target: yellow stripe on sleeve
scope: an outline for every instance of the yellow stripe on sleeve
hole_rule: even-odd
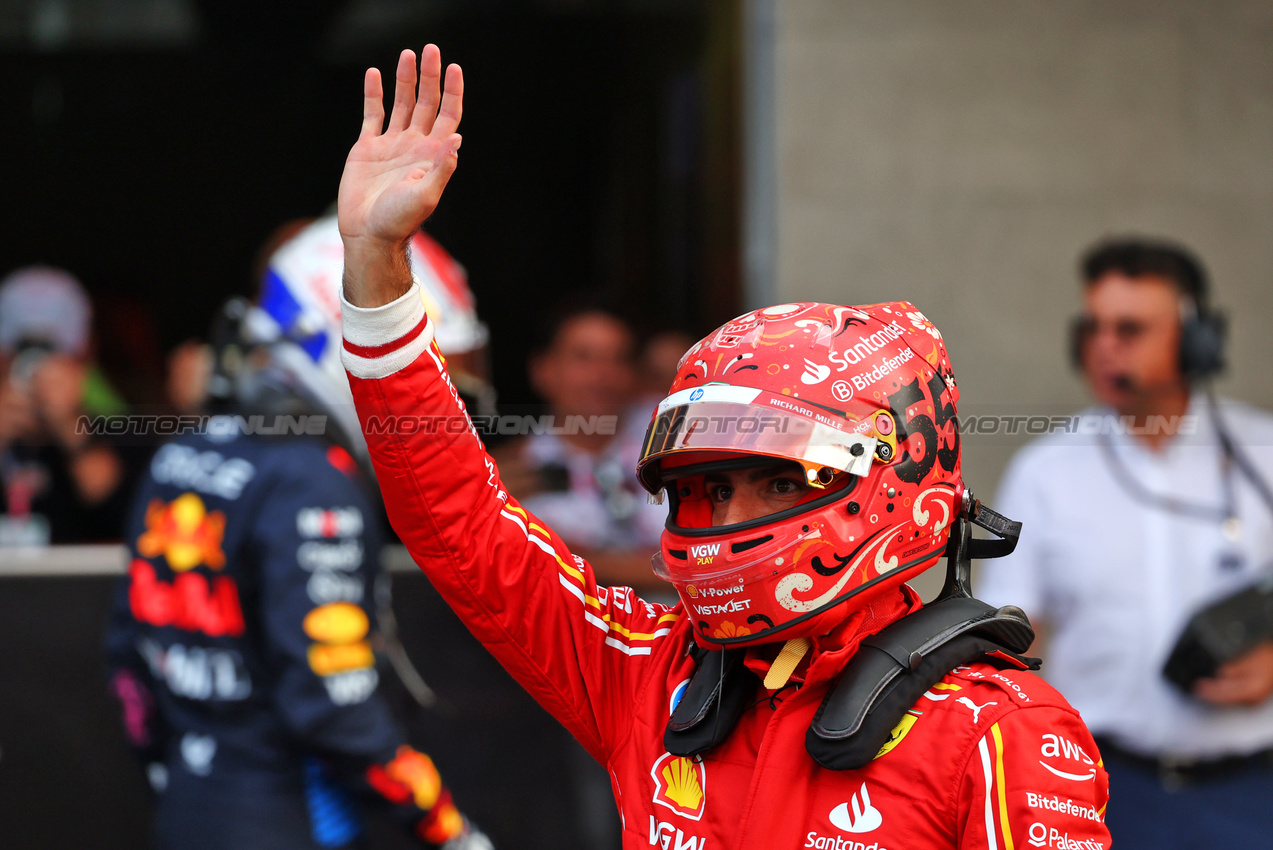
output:
[[[990,729],[996,745],[995,762],[995,780],[998,791],[999,812],[1004,841],[1006,850],[1014,850],[1014,844],[1011,832],[1007,808],[1003,761],[1003,743],[1000,729],[998,723],[994,723]]]
[[[662,635],[652,633],[642,633],[632,632],[621,625],[610,620],[609,615],[604,615],[603,618],[608,624],[610,629],[631,640],[651,640]],[[671,620],[679,619],[679,615],[672,615]],[[661,617],[659,623],[664,622]]]

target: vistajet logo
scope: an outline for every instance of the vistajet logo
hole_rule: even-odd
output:
[[[703,616],[710,616],[739,613],[750,608],[750,599],[732,599],[727,602],[722,604],[714,604],[696,605],[694,606],[699,614]]]

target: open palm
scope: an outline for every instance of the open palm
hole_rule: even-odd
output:
[[[461,69],[455,64],[448,67],[443,88],[440,50],[428,44],[420,54],[419,100],[416,95],[416,55],[408,50],[401,53],[396,72],[395,97],[387,128],[384,124],[383,92],[378,69],[368,69],[364,84],[363,121],[360,136],[349,154],[341,180],[338,201],[339,228],[347,243],[363,243],[369,246],[402,244],[434,210],[456,165],[461,138],[456,132],[462,113],[463,81]]]

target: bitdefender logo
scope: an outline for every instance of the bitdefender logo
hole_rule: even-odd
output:
[[[1093,806],[1077,803],[1068,798],[1062,799],[1058,794],[1048,795],[1032,792],[1026,792],[1027,805],[1032,809],[1040,809],[1081,818],[1091,821],[1100,823],[1104,821],[1102,815]]]

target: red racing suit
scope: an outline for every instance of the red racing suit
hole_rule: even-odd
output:
[[[623,824],[623,847],[668,850],[772,850],[776,848],[825,848],[829,850],[925,850],[931,848],[1049,848],[1053,850],[1104,850],[1111,842],[1103,820],[1109,785],[1096,746],[1077,712],[1039,677],[979,663],[953,671],[919,699],[872,762],[860,770],[830,771],[818,765],[804,747],[813,714],[862,639],[919,606],[909,587],[851,610],[832,647],[817,642],[799,687],[766,692],[761,679],[778,646],[751,648],[746,664],[756,671],[755,700],[726,741],[697,759],[671,756],[662,745],[669,714],[694,671],[691,625],[682,608],[646,603],[626,587],[598,588],[590,566],[510,497],[451,386],[416,287],[392,304],[366,310],[344,303],[344,361],[392,523],[417,563],[470,629],[522,685],[608,768]]]

